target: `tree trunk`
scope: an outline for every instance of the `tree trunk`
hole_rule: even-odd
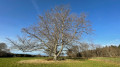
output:
[[[56,62],[57,58],[57,45],[56,43],[54,50],[54,59]]]
[[[57,58],[57,55],[54,55],[54,59],[56,62]]]

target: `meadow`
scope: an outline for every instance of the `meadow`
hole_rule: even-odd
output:
[[[52,62],[50,61],[47,62],[51,62],[49,63],[41,63],[41,61],[36,62],[38,63],[19,63],[20,61],[24,61],[28,62],[26,61],[37,60],[43,60],[47,58],[39,57],[16,57],[14,58],[0,58],[0,67],[120,67],[120,58],[115,58],[101,57],[93,58],[85,60],[83,59],[72,60],[74,59],[70,60],[68,61],[70,62],[63,60],[65,61],[58,61],[50,63]]]

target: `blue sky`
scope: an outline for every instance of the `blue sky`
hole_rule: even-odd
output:
[[[113,44],[117,45],[120,44],[120,0],[0,0],[0,34],[0,42],[7,42],[6,37],[9,37],[14,39],[16,36],[17,35],[21,35],[21,28],[25,27],[29,27],[28,26],[39,21],[38,16],[38,14],[40,14],[44,13],[44,11],[53,7],[57,5],[65,4],[69,4],[71,8],[71,12],[72,12],[80,14],[81,12],[85,12],[88,16],[88,18],[92,23],[92,28],[95,30],[93,35],[91,37],[91,41],[92,39],[93,43],[104,45],[108,45]]]

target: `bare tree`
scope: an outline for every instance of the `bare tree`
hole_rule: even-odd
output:
[[[80,38],[83,33],[84,33],[88,34],[91,30],[91,26],[89,22],[86,18],[86,15],[82,13],[83,14],[79,15],[71,13],[69,8],[65,6],[58,6],[54,8],[47,11],[43,16],[39,16],[40,20],[40,22],[38,22],[38,23],[27,28],[23,28],[22,31],[28,35],[28,37],[29,37],[38,41],[39,41],[39,46],[40,44],[39,48],[37,47],[38,50],[41,49],[41,48],[50,52],[54,55],[54,60],[57,60],[57,57],[62,53],[63,49],[70,45],[71,44],[76,43],[77,40],[78,42]],[[27,47],[26,49],[30,48],[29,49],[29,50],[32,49],[33,46],[31,47]],[[32,45],[36,45],[34,44],[33,44]],[[24,45],[23,47],[25,47]]]
[[[53,56],[54,46],[51,46],[52,45],[52,43],[47,43],[48,47],[49,47],[49,49],[44,49],[44,53],[46,53],[49,57],[52,57]],[[50,49],[50,50],[49,50]]]
[[[67,50],[67,55],[70,57],[77,57],[77,55],[79,52],[79,47],[76,45],[73,46]]]
[[[85,57],[89,58],[88,57],[88,55],[89,51],[88,53],[89,48],[89,44],[87,43],[82,43],[79,45],[80,51],[81,53],[82,51],[82,56]]]
[[[4,43],[0,43],[0,53],[3,54],[11,52],[10,51],[7,47],[8,46]]]
[[[0,43],[0,51],[2,51],[6,49],[7,49],[7,45],[4,43]]]
[[[10,41],[11,44],[12,42],[13,46],[12,45],[11,49],[15,49],[20,50],[24,52],[30,52],[35,51],[42,48],[43,47],[40,47],[39,43],[36,41],[35,41],[30,38],[17,36],[17,39],[19,40],[15,41],[14,41],[9,38],[6,39]]]

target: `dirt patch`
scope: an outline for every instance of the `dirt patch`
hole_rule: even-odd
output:
[[[51,60],[49,61],[42,59],[33,59],[35,60],[31,59],[33,60],[24,60],[17,62],[20,63],[24,63],[37,64],[42,63],[46,64],[55,63],[71,63],[76,62],[74,63],[83,62],[81,61],[75,60],[71,60],[67,59],[69,60],[56,61]]]

